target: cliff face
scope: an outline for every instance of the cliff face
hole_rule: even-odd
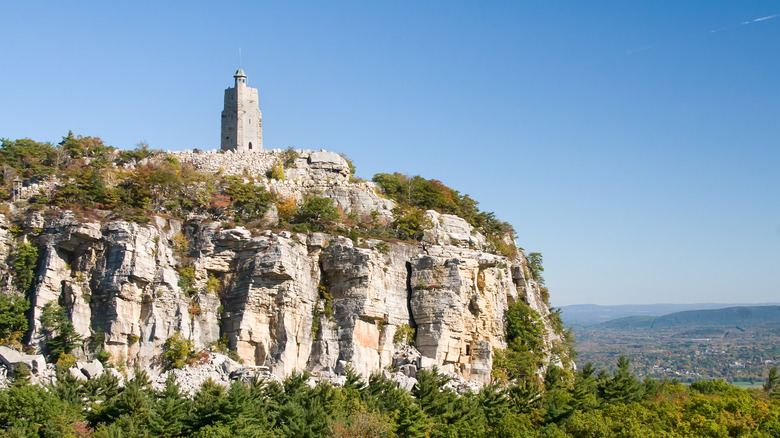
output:
[[[428,227],[421,243],[349,238],[337,235],[232,227],[202,216],[181,220],[158,215],[144,225],[122,220],[105,221],[78,219],[68,211],[52,217],[28,213],[23,236],[38,245],[37,285],[33,288],[30,344],[43,351],[46,343],[40,317],[46,303],[61,302],[81,337],[104,333],[104,349],[111,353],[112,361],[159,369],[165,341],[176,332],[193,341],[196,349],[209,349],[224,335],[246,365],[263,365],[280,378],[297,369],[325,375],[342,372],[347,363],[364,375],[399,363],[398,356],[406,347],[397,342],[396,331],[416,328],[415,344],[421,355],[415,366],[433,366],[475,382],[489,382],[493,348],[504,348],[504,313],[509,303],[522,299],[541,316],[547,330],[545,343],[548,347],[560,339],[545,317],[550,313],[521,249],[511,258],[490,252],[485,238],[462,218],[430,211],[426,212]],[[331,198],[345,215],[372,215],[376,221],[392,221],[394,202],[378,195],[372,183],[350,182],[347,162],[334,153],[301,153],[286,172],[286,180],[262,180],[269,191],[300,203],[308,193]],[[242,160],[240,154],[179,153],[177,157],[203,171],[262,174],[272,166],[280,152],[270,151]],[[21,237],[13,238],[6,220],[0,224],[0,256],[8,254]],[[275,221],[273,208],[265,217],[270,224]],[[191,281],[183,288],[182,275]]]

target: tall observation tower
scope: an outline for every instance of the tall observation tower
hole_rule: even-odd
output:
[[[240,67],[234,75],[235,81],[235,86],[225,90],[224,107],[222,112],[221,133],[221,151],[257,151],[262,150],[262,115],[259,107],[258,90],[247,86],[246,81],[247,76]]]

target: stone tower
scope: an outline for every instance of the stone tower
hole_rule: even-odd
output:
[[[222,112],[221,133],[221,151],[257,151],[262,150],[262,115],[259,107],[258,90],[247,86],[246,81],[247,76],[240,67],[234,75],[235,81],[235,86],[225,90],[224,107]]]

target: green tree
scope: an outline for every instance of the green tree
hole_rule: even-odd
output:
[[[221,420],[231,430],[232,436],[245,436],[250,437],[272,436],[270,431],[272,427],[266,409],[266,404],[261,402],[255,398],[255,394],[252,389],[240,381],[234,381],[228,390],[227,395],[227,403],[224,412],[224,416]]]
[[[487,430],[488,436],[501,436],[503,421],[504,418],[512,414],[512,403],[505,388],[498,384],[494,383],[482,388],[476,398],[476,402],[481,407],[487,423]]]
[[[73,324],[67,316],[64,308],[53,302],[49,302],[43,306],[40,319],[41,324],[48,338],[47,344],[47,348],[52,359],[56,360],[63,354],[70,354],[77,347],[82,345],[83,338],[77,333]]]
[[[773,366],[770,370],[766,381],[763,387],[764,391],[771,397],[776,398],[780,398],[780,375],[778,375],[778,371],[776,366]]]
[[[599,390],[600,395],[602,400],[610,404],[635,402],[641,399],[643,395],[643,387],[636,377],[630,371],[630,361],[626,356],[621,355],[618,360],[616,369],[611,378],[601,380]]]
[[[90,157],[105,160],[107,156],[115,148],[105,145],[100,137],[85,137],[80,135],[74,136],[73,132],[69,131],[67,136],[63,137],[63,139],[59,144],[72,158],[76,159]]]
[[[546,423],[560,423],[571,415],[573,411],[572,406],[572,396],[569,390],[569,377],[565,371],[561,368],[552,364],[547,367],[544,381],[545,391],[542,396],[541,407],[543,418]]]
[[[529,268],[533,277],[540,285],[544,285],[545,281],[541,274],[544,270],[543,265],[543,257],[541,253],[533,252],[528,255]]]
[[[266,212],[271,204],[275,199],[274,195],[266,191],[266,189],[251,182],[245,183],[236,177],[228,177],[228,184],[225,189],[225,193],[230,196],[232,202],[231,209],[236,214],[237,219],[246,220],[262,217]]]
[[[417,383],[413,390],[413,395],[424,412],[431,422],[431,434],[435,436],[456,436],[467,435],[479,436],[483,435],[487,426],[485,418],[474,402],[472,397],[461,397],[444,386],[450,379],[439,374],[435,366],[432,370],[421,370],[417,375]]]
[[[28,321],[25,315],[30,306],[29,301],[24,297],[0,295],[0,343],[11,343],[18,342],[22,337],[28,328]]]
[[[147,373],[136,367],[134,379],[128,382],[124,388],[119,390],[118,394],[106,398],[105,402],[92,405],[92,409],[89,413],[90,422],[97,426],[95,436],[136,436],[141,437],[152,436],[149,432],[149,421],[153,415],[154,401],[154,395],[150,387],[150,383]]]
[[[508,306],[505,314],[506,326],[506,338],[508,343],[519,343],[530,350],[538,350],[542,348],[543,338],[545,330],[539,314],[522,301],[517,301]]]
[[[308,222],[317,229],[325,229],[332,226],[340,217],[338,210],[333,204],[333,200],[329,198],[319,197],[314,196],[308,199],[303,203],[299,209],[297,219],[301,222]]]
[[[513,380],[533,376],[541,363],[543,355],[543,338],[545,331],[540,315],[523,302],[519,301],[509,305],[505,314],[505,328],[508,347],[504,349],[495,349],[492,376],[501,380]]]
[[[227,413],[228,402],[228,398],[224,387],[216,383],[212,379],[208,379],[202,384],[200,389],[195,394],[192,400],[192,404],[190,418],[190,423],[194,430],[217,424],[224,420]]]
[[[176,437],[182,435],[187,429],[189,402],[185,395],[181,391],[174,374],[169,374],[163,391],[157,395],[157,399],[154,405],[149,418],[149,429],[155,436],[166,437]]]
[[[421,438],[429,436],[428,431],[430,426],[429,421],[425,413],[418,404],[409,402],[401,405],[397,412],[398,412],[396,431],[397,436],[402,437],[406,437]]]
[[[397,236],[402,239],[407,240],[421,240],[424,234],[425,229],[430,228],[431,224],[425,217],[425,211],[416,207],[397,207],[393,210],[395,217],[392,226]]]
[[[166,341],[163,346],[163,352],[162,357],[166,362],[167,368],[172,369],[182,368],[191,360],[195,358],[194,345],[192,341],[181,336],[179,332],[174,332]]]
[[[16,435],[10,434],[6,436],[58,436],[56,435],[39,435],[39,431],[51,430],[53,425],[46,425],[56,416],[60,416],[60,420],[66,423],[71,424],[79,419],[78,412],[67,403],[63,402],[47,389],[39,385],[14,385],[0,392],[0,424],[5,428],[13,428],[22,433]]]
[[[505,236],[514,237],[514,231],[510,225],[496,219],[494,214],[489,212],[482,212],[477,208],[478,203],[467,195],[462,195],[457,191],[446,186],[439,180],[428,180],[418,176],[411,177],[398,173],[391,174],[379,173],[374,176],[373,180],[382,190],[384,194],[398,203],[398,210],[395,215],[397,219],[402,219],[394,224],[396,231],[400,238],[418,240],[420,219],[426,210],[432,209],[442,213],[458,215],[484,234],[496,251],[509,255],[516,251],[515,245],[508,245],[504,240]]]
[[[576,373],[572,389],[572,405],[574,409],[586,411],[596,408],[598,404],[598,392],[596,384],[595,372],[595,368],[591,362],[588,362]]]
[[[58,163],[57,155],[57,150],[50,143],[39,143],[29,139],[20,139],[12,141],[5,139],[0,139],[0,165],[4,165],[14,170],[11,172],[3,172],[3,184],[10,184],[14,176],[19,176],[22,178],[28,178],[36,176],[46,176],[50,175],[56,171]]]
[[[25,291],[29,290],[34,283],[34,272],[38,259],[38,249],[33,245],[22,241],[12,255],[14,271],[14,279],[20,290]]]

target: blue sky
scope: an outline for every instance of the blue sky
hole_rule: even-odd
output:
[[[222,91],[232,85],[240,47],[249,85],[259,89],[266,147],[324,149],[345,153],[357,163],[359,177],[395,171],[438,179],[480,201],[482,208],[515,225],[520,247],[542,253],[553,304],[604,303],[776,302],[780,296],[780,122],[780,1],[440,2],[436,1],[354,2],[136,2],[4,2],[0,7],[4,23],[0,49],[0,137],[57,142],[67,131],[100,137],[113,146],[129,149],[142,140],[159,149],[218,148]]]

